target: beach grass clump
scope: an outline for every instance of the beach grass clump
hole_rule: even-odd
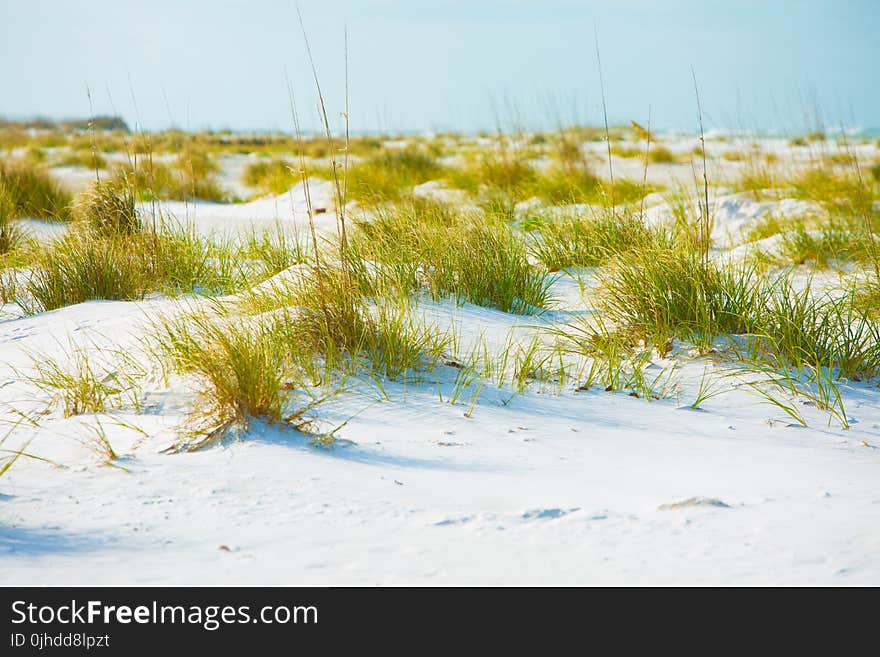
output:
[[[606,191],[597,176],[585,165],[570,165],[568,166],[555,166],[543,172],[533,180],[530,190],[531,194],[552,205],[582,204],[593,203],[604,200]]]
[[[492,191],[499,192],[518,200],[522,200],[528,197],[538,177],[538,173],[533,166],[519,157],[511,156],[487,157],[481,158],[477,179],[480,185]]]
[[[414,373],[432,369],[451,346],[451,340],[449,336],[435,327],[415,320],[408,314],[406,305],[388,299],[376,301],[370,312],[370,320],[360,351],[365,359],[370,372],[393,381],[405,374]]]
[[[295,288],[291,304],[295,311],[288,322],[290,344],[298,346],[306,357],[316,354],[323,359],[322,368],[356,374],[365,370],[373,377],[378,376],[393,380],[408,372],[416,372],[434,365],[448,345],[449,338],[436,328],[415,321],[408,312],[410,307],[403,299],[393,296],[363,297],[363,289],[347,269],[323,266],[318,269],[308,266]],[[368,287],[374,292],[383,288],[375,282]]]
[[[32,300],[27,309],[33,313],[51,310],[93,299],[114,299],[129,300],[142,298],[151,288],[152,282],[147,280],[145,266],[146,255],[141,248],[137,248],[130,236],[116,235],[100,235],[88,230],[72,231],[39,252],[24,289]]]
[[[781,184],[780,176],[769,162],[752,157],[746,160],[740,173],[732,182],[732,186],[736,191],[747,192],[757,199],[761,199],[773,193]]]
[[[197,178],[210,176],[219,172],[220,167],[215,158],[206,148],[195,144],[185,144],[181,149],[175,164],[180,170],[188,172],[192,176]]]
[[[813,225],[812,221],[805,217],[792,217],[778,213],[771,212],[761,216],[752,223],[744,232],[744,243],[752,243],[797,229],[800,226]]]
[[[484,154],[477,158],[470,158],[464,163],[449,170],[446,175],[447,181],[454,187],[468,192],[474,196],[483,196],[487,198],[495,198],[499,197],[509,199],[514,203],[529,198],[539,174],[534,167],[516,154],[504,151],[500,153]]]
[[[36,252],[25,287],[28,293],[30,309],[35,312],[49,310],[92,299],[138,299],[152,291],[192,290],[195,285],[205,282],[216,261],[209,256],[210,246],[191,230],[164,228],[147,230],[137,209],[134,188],[123,176],[96,183],[78,196],[73,205],[74,227],[59,239],[43,245]]]
[[[859,381],[874,378],[880,373],[880,325],[860,305],[858,300],[852,293],[837,297],[816,295],[809,285],[799,291],[786,280],[762,317],[762,333],[769,338],[772,353],[781,355],[794,366],[804,365],[835,368],[837,377]]]
[[[428,277],[431,294],[436,297],[452,293],[457,299],[520,314],[539,314],[550,307],[552,300],[549,288],[553,278],[536,269],[529,263],[525,245],[503,222],[486,220],[459,229],[460,233],[447,236],[454,239],[443,246],[436,242],[427,249],[433,253],[433,269]]]
[[[100,232],[86,225],[41,248],[35,256],[20,301],[31,314],[95,299],[120,300],[138,300],[151,293],[175,295],[185,293],[223,293],[238,290],[248,282],[247,275],[235,261],[234,254],[223,246],[204,239],[189,228],[162,227],[134,232]]]
[[[54,180],[45,168],[23,161],[7,162],[0,162],[0,182],[3,186],[14,217],[19,218],[28,217],[64,221],[69,219],[69,208],[71,201],[71,195],[59,183]]]
[[[343,268],[324,265],[303,268],[302,276],[288,281],[286,287],[251,297],[248,303],[236,306],[216,304],[213,309],[158,319],[153,331],[154,351],[174,371],[195,377],[199,384],[197,401],[181,449],[197,449],[232,433],[245,432],[253,420],[307,430],[306,412],[340,393],[349,377],[365,374],[371,381],[390,380],[434,365],[448,346],[449,339],[437,329],[414,321],[403,305],[386,300],[368,304]]]
[[[562,353],[573,355],[580,360],[586,358],[587,362],[573,369],[578,392],[586,391],[596,386],[607,392],[628,392],[630,396],[650,401],[673,397],[678,390],[678,382],[675,376],[675,367],[659,369],[659,373],[650,373],[652,350],[640,345],[634,345],[627,336],[600,323],[596,326],[582,319],[571,324],[556,328],[552,331],[557,337],[557,349]]]
[[[669,351],[673,339],[682,339],[704,350],[711,348],[717,337],[740,336],[740,340],[729,341],[733,352],[743,361],[799,369],[806,366],[832,368],[837,378],[866,379],[880,375],[880,328],[856,294],[817,296],[809,286],[798,289],[785,274],[774,279],[760,278],[754,266],[704,262],[694,251],[679,248],[659,250],[652,248],[644,251],[633,251],[615,260],[601,279],[603,289],[600,301],[605,320],[633,344],[645,343],[663,354]]]
[[[805,366],[835,369],[835,377],[856,380],[870,379],[880,375],[880,325],[861,304],[857,294],[831,295],[817,295],[809,285],[797,290],[788,278],[782,278],[775,286],[774,292],[761,309],[758,329],[753,333],[760,350],[758,357],[769,363],[782,362],[798,370]]]
[[[256,271],[261,273],[261,277],[267,278],[295,265],[309,261],[313,258],[313,249],[295,229],[290,230],[278,222],[272,229],[262,230],[252,227],[235,247],[236,258],[242,261],[257,264]]]
[[[71,167],[76,167],[94,170],[104,170],[108,168],[107,159],[95,150],[87,149],[72,149],[60,157],[54,164],[54,166]]]
[[[588,267],[604,265],[616,256],[634,249],[641,249],[653,244],[660,244],[666,237],[662,232],[648,227],[637,213],[631,212],[613,213],[607,210],[600,209],[584,213],[571,212],[559,215],[541,217],[530,223],[530,252],[543,264],[552,271],[574,267]]]
[[[444,169],[434,157],[424,149],[414,146],[409,146],[404,148],[386,148],[357,162],[352,163],[347,173],[347,197],[365,204],[373,204],[396,200],[412,191],[413,186],[442,177]]]
[[[612,155],[621,158],[633,158],[640,157],[644,158],[645,154],[645,150],[634,145],[614,144],[611,148]]]
[[[17,250],[25,241],[25,233],[17,221],[18,209],[12,192],[8,188],[5,180],[0,179],[0,258]]]
[[[278,195],[282,194],[298,183],[301,179],[298,168],[285,159],[279,158],[274,158],[269,160],[256,160],[247,164],[242,173],[242,182],[246,185],[255,189],[260,193]]]
[[[711,209],[706,206],[703,194],[697,189],[696,193],[677,181],[674,186],[665,193],[664,197],[673,218],[673,230],[679,243],[692,250],[702,252],[705,256],[711,247],[714,228],[714,222]]]
[[[213,168],[194,155],[190,158],[183,155],[171,165],[151,154],[115,167],[113,177],[121,180],[132,186],[136,193],[138,200],[144,201],[159,200],[185,200],[196,199],[220,202],[228,200],[227,195],[217,180]]]
[[[661,144],[654,144],[648,151],[648,162],[656,164],[671,164],[677,161],[675,156],[669,148]]]
[[[196,312],[173,318],[160,318],[154,332],[158,354],[177,372],[195,377],[198,383],[196,403],[191,414],[189,426],[178,446],[179,450],[195,450],[234,433],[246,431],[252,421],[258,420],[273,424],[298,425],[309,404],[289,406],[289,391],[304,387],[286,342],[286,331],[281,319],[265,318],[259,321],[209,312]]]
[[[600,303],[608,321],[629,336],[634,342],[642,341],[654,347],[662,354],[668,351],[674,338],[686,339],[703,348],[708,348],[716,336],[751,332],[757,327],[757,314],[767,294],[766,286],[757,284],[754,267],[725,265],[705,261],[696,251],[684,247],[662,248],[651,246],[621,254],[601,275],[602,292]]]
[[[792,216],[770,213],[761,218],[746,232],[745,242],[755,242],[777,236],[773,244],[761,247],[752,254],[760,264],[775,266],[809,265],[821,269],[848,263],[873,264],[876,258],[876,234],[872,215],[863,216],[843,215],[828,212]]]
[[[228,195],[216,179],[216,174],[220,173],[220,167],[215,158],[206,148],[191,144],[186,144],[179,153],[177,159],[174,163],[178,173],[179,183],[176,189],[172,190],[176,198],[180,200],[191,198],[221,202],[228,201]]]
[[[139,201],[147,201],[168,198],[171,194],[170,190],[178,184],[177,176],[172,168],[163,161],[157,158],[149,157],[135,159],[125,163],[115,165],[111,175],[120,185],[125,184],[131,185]]]
[[[851,292],[852,299],[856,308],[865,315],[876,320],[880,319],[880,276],[875,276],[864,281],[860,281]]]
[[[585,155],[579,142],[564,130],[560,130],[556,137],[551,143],[549,151],[549,155],[556,164],[564,168],[580,166],[587,164]],[[533,137],[532,144],[536,143]]]
[[[624,179],[615,179],[614,185],[604,182],[594,173],[578,148],[577,153],[564,160],[554,159],[548,167],[540,169],[529,162],[521,152],[505,150],[499,153],[485,154],[478,158],[471,158],[463,164],[449,169],[446,179],[454,187],[466,191],[477,199],[485,207],[504,207],[508,211],[497,213],[510,219],[514,218],[513,207],[518,203],[535,197],[551,205],[590,204],[630,203],[639,199],[646,193],[644,186]]]
[[[139,232],[142,228],[142,222],[137,210],[134,186],[123,175],[112,179],[98,182],[75,198],[72,208],[72,218],[85,224],[98,233],[130,234]]]
[[[412,198],[382,210],[373,220],[360,222],[353,246],[363,260],[374,261],[395,271],[414,274],[400,279],[419,282],[435,299],[450,295],[458,300],[497,308],[506,312],[536,314],[549,307],[551,300],[549,289],[552,278],[529,264],[526,245],[505,222],[486,212],[463,212],[441,203]]]
[[[32,371],[23,378],[51,396],[52,403],[58,403],[62,408],[64,417],[86,414],[97,414],[121,408],[127,399],[137,408],[139,391],[138,376],[143,373],[134,361],[122,354],[116,354],[114,365],[97,364],[86,348],[76,347],[60,359],[48,356],[32,356]]]
[[[782,234],[780,241],[772,251],[763,251],[758,258],[778,266],[807,264],[818,269],[822,269],[848,262],[870,262],[873,254],[872,245],[863,232],[845,227],[826,226],[810,230],[805,223],[799,223],[792,229]]]
[[[874,191],[866,181],[849,167],[814,166],[799,172],[792,177],[788,182],[796,197],[817,202],[834,214],[845,217],[860,216],[873,214]]]

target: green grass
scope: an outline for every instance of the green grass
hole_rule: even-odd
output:
[[[407,313],[407,305],[388,300],[370,304],[362,297],[345,269],[323,267],[306,269],[300,277],[266,295],[255,295],[238,307],[216,305],[212,310],[159,319],[153,333],[157,353],[174,371],[193,376],[200,382],[198,400],[181,448],[190,449],[202,447],[233,432],[245,432],[253,419],[307,430],[306,412],[340,392],[350,376],[365,375],[382,389],[381,378],[392,380],[433,366],[448,346],[450,340],[436,329],[417,323]]]
[[[672,338],[688,340],[707,349],[716,336],[754,331],[757,321],[756,314],[767,291],[756,281],[754,268],[718,265],[712,262],[704,263],[697,252],[680,246],[673,248],[649,248],[631,251],[620,256],[599,276],[603,289],[600,302],[608,321],[635,341],[643,340],[663,354],[670,350]]]
[[[0,257],[4,257],[20,248],[26,239],[23,231],[17,222],[18,209],[12,193],[8,188],[5,180],[0,179]]]
[[[138,395],[140,389],[137,382],[140,369],[133,360],[121,354],[115,354],[115,366],[100,365],[94,362],[87,349],[79,346],[61,359],[44,356],[32,356],[33,372],[23,378],[51,396],[51,402],[61,405],[65,418],[76,415],[102,413],[120,408],[127,400],[137,408],[139,404]]]
[[[59,158],[54,164],[54,166],[60,166],[77,167],[95,170],[103,170],[108,168],[107,160],[99,153],[84,149],[78,149],[76,150],[71,150]]]
[[[780,243],[773,251],[760,254],[759,258],[777,266],[810,264],[817,269],[823,269],[846,262],[870,262],[872,253],[871,246],[863,233],[841,227],[837,228],[828,226],[811,230],[801,223],[792,230],[783,234]]]
[[[754,242],[777,235],[781,237],[772,247],[758,249],[754,254],[755,259],[763,265],[777,266],[809,265],[819,270],[846,263],[872,264],[874,257],[874,241],[868,233],[862,219],[849,215],[829,215],[804,215],[793,217],[771,214],[765,216],[748,229],[745,236],[746,242]]]
[[[397,199],[410,192],[414,186],[443,176],[444,169],[431,154],[419,147],[410,147],[396,149],[385,149],[364,159],[352,163],[348,171],[347,198],[367,204],[374,204]]]
[[[40,312],[94,299],[137,300],[150,293],[159,292],[172,295],[191,292],[220,293],[235,291],[246,285],[247,279],[227,248],[206,241],[189,229],[169,228],[131,233],[101,233],[85,227],[70,232],[38,252],[19,300],[28,312]]]
[[[856,380],[873,378],[880,374],[880,327],[859,304],[856,296],[849,294],[841,296],[817,295],[809,285],[798,291],[787,279],[781,279],[766,303],[759,308],[758,328],[754,332],[757,341],[750,346],[754,349],[757,344],[761,360],[774,364],[780,361],[797,369],[806,366],[836,368],[836,376]]]
[[[28,268],[26,280],[14,290],[4,284],[4,288],[27,312],[34,313],[95,299],[136,300],[152,293],[175,295],[188,293],[207,294],[224,294],[238,291],[304,260],[311,253],[299,237],[277,226],[274,231],[252,231],[238,240],[219,241],[200,236],[193,228],[169,223],[160,218],[147,224],[136,208],[133,189],[119,179],[98,183],[77,198],[73,214],[76,221],[71,230],[58,239],[29,249],[27,261],[9,263]]]
[[[255,322],[251,323],[205,314],[192,314],[181,320],[167,320],[161,327],[161,348],[176,370],[183,373],[194,373],[204,379],[206,387],[201,394],[209,405],[207,412],[222,425],[230,421],[260,417],[272,422],[282,421],[287,373],[291,366],[286,361],[282,338],[283,334],[281,323],[277,321]]]
[[[629,203],[639,200],[648,191],[641,185],[622,178],[616,179],[613,187],[595,175],[578,148],[577,153],[564,158],[556,158],[547,169],[538,169],[529,162],[522,153],[503,151],[499,153],[470,158],[457,166],[448,168],[445,179],[454,187],[466,191],[485,207],[496,208],[503,207],[505,211],[495,213],[513,219],[513,205],[535,197],[550,205],[585,204],[608,205],[613,198],[615,204]]]
[[[677,161],[675,155],[666,147],[661,144],[657,144],[652,146],[648,152],[648,159],[650,163],[665,163],[663,164],[674,163]]]
[[[584,166],[569,166],[565,167],[553,167],[537,176],[532,182],[528,191],[529,195],[533,195],[552,205],[583,204],[600,202],[607,198],[607,191],[594,173]]]
[[[744,242],[753,243],[773,236],[778,234],[782,234],[796,229],[800,225],[804,225],[807,219],[803,217],[794,218],[776,213],[767,213],[759,218],[744,230]]]
[[[751,157],[745,161],[744,166],[739,175],[732,181],[732,185],[736,191],[748,192],[759,200],[770,195],[769,190],[775,190],[781,183],[778,173],[771,163],[756,157]]]
[[[855,289],[851,291],[854,305],[863,314],[876,320],[880,320],[880,278],[872,278],[866,281],[859,281]]]
[[[287,322],[290,343],[300,349],[303,359],[313,359],[316,355],[323,359],[322,368],[356,374],[366,369],[373,379],[376,375],[393,380],[405,374],[432,367],[448,344],[448,338],[437,330],[415,322],[408,314],[409,305],[394,297],[375,298],[369,304],[349,276],[342,269],[308,269],[295,292],[296,312]],[[319,370],[314,370],[312,376],[319,380],[327,376]]]
[[[353,246],[361,260],[375,261],[397,273],[397,278],[404,285],[425,287],[435,299],[450,295],[459,300],[496,308],[508,312],[535,314],[549,307],[551,303],[549,288],[552,279],[530,265],[525,244],[504,222],[487,213],[464,213],[442,204],[409,198],[393,207],[385,208],[373,220],[360,222]]]
[[[268,160],[260,160],[248,163],[242,172],[242,182],[246,185],[255,189],[264,194],[280,195],[301,181],[299,167],[286,160],[279,158]]]
[[[585,214],[568,213],[561,216],[549,216],[532,220],[529,224],[531,231],[530,249],[533,255],[551,271],[574,267],[602,266],[613,257],[634,249],[644,248],[651,244],[660,244],[665,238],[662,233],[647,227],[636,213],[627,212],[616,215],[604,209]]]
[[[69,206],[71,202],[71,195],[51,177],[47,170],[39,166],[20,161],[21,162],[0,162],[0,183],[5,189],[8,203],[15,218],[26,217],[49,219],[63,221],[69,219]]]
[[[817,202],[836,215],[847,216],[873,215],[873,200],[876,196],[876,191],[864,180],[859,178],[850,167],[815,166],[795,174],[788,182],[793,190],[795,197]]]
[[[254,228],[247,232],[235,247],[235,254],[238,259],[256,264],[256,270],[262,278],[267,278],[297,264],[313,260],[313,251],[311,247],[295,229],[289,230],[279,223],[269,230],[258,230]]]
[[[154,337],[160,357],[167,360],[173,370],[194,377],[198,382],[198,399],[178,448],[189,450],[198,449],[230,435],[246,432],[253,420],[300,427],[304,421],[303,414],[315,404],[314,400],[301,404],[291,403],[290,390],[305,388],[302,376],[287,342],[287,327],[283,320],[272,317],[257,321],[221,314],[202,312],[175,318],[163,318],[156,324]]]
[[[706,257],[711,246],[714,223],[711,207],[708,208],[708,217],[702,193],[698,190],[692,190],[677,181],[672,188],[666,192],[664,196],[673,216],[673,229],[678,240],[688,248],[701,252]]]
[[[617,260],[601,278],[604,290],[600,301],[605,320],[634,344],[643,341],[663,354],[670,350],[672,339],[685,340],[706,350],[721,336],[743,336],[748,348],[735,348],[738,358],[772,364],[781,362],[796,368],[805,366],[836,368],[838,377],[870,379],[880,373],[880,329],[853,294],[838,297],[818,296],[808,287],[797,291],[786,275],[775,279],[760,278],[754,267],[705,264],[691,251],[679,249],[649,250],[630,252]]]
[[[481,195],[488,198],[499,197],[510,199],[514,202],[528,199],[538,177],[538,171],[527,162],[515,154],[502,153],[500,154],[484,154],[477,158],[470,159],[460,165],[450,169],[446,174],[446,179],[452,186],[466,191],[475,196]]]
[[[637,146],[630,145],[614,144],[611,149],[612,154],[617,157],[624,158],[637,158],[639,157],[644,158],[645,153],[645,149]]]
[[[134,187],[123,175],[110,181],[102,181],[94,184],[76,198],[73,207],[73,218],[88,225],[92,230],[102,234],[112,233],[129,234],[140,232],[142,228],[142,223],[137,211]]]
[[[133,187],[139,200],[165,199],[170,200],[183,200],[196,199],[220,202],[229,200],[227,194],[221,187],[215,177],[215,166],[211,160],[197,154],[183,154],[171,165],[149,154],[142,154],[130,163],[115,166],[113,175],[115,179],[122,180]]]
[[[404,148],[382,148],[378,143],[365,150],[365,155],[358,158],[352,158],[347,175],[347,198],[369,206],[399,199],[411,191],[414,186],[442,176],[444,169],[428,150],[415,145]],[[275,158],[248,163],[243,172],[241,181],[263,193],[282,194],[301,181],[300,166],[288,159]],[[309,174],[333,180],[333,173],[327,164],[319,162],[306,165]],[[352,142],[351,152],[358,153],[358,143]],[[359,146],[363,152],[363,143]],[[327,157],[328,151],[322,156]]]

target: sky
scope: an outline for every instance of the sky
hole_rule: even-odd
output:
[[[707,129],[779,130],[788,133],[811,129],[819,116],[826,126],[880,127],[880,0],[666,0],[661,2],[646,0],[300,0],[299,6],[331,120],[337,128],[344,108],[346,28],[348,33],[351,131],[478,131],[499,128],[552,128],[561,123],[600,124],[603,118],[597,40],[608,118],[613,123],[651,120],[656,129],[696,130],[695,75]],[[95,114],[120,114],[134,127],[156,130],[172,126],[184,129],[292,130],[288,79],[306,129],[318,126],[315,87],[294,0],[0,0],[0,117],[78,118]]]

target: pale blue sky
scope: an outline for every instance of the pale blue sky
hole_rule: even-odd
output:
[[[473,130],[518,122],[532,127],[553,126],[558,119],[600,123],[601,107],[593,29],[598,30],[610,120],[646,120],[649,105],[658,128],[694,129],[696,113],[690,67],[696,71],[708,127],[802,130],[818,106],[828,123],[880,127],[880,0],[727,0],[669,0],[662,2],[631,0],[470,0],[301,0],[300,4],[331,111],[340,111],[343,82],[343,25],[348,22],[353,130],[454,129]],[[86,85],[92,89],[96,113],[120,112],[131,123],[158,130],[172,122],[187,128],[291,129],[284,70],[293,80],[306,124],[314,125],[314,96],[293,1],[277,0],[0,0],[0,115],[66,117],[89,115]]]

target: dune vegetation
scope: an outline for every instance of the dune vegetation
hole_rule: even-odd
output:
[[[390,382],[454,379],[453,401],[468,400],[468,414],[487,384],[521,394],[549,387],[561,395],[600,385],[610,392],[624,390],[647,400],[680,398],[677,361],[711,357],[797,421],[807,423],[793,399],[817,400],[818,408],[848,427],[843,388],[850,381],[876,382],[880,369],[878,213],[880,152],[875,144],[805,136],[765,151],[759,139],[666,138],[634,123],[605,129],[571,127],[548,133],[382,137],[325,136],[156,133],[51,127],[25,137],[17,126],[0,129],[0,286],[5,312],[33,315],[93,300],[176,299],[142,336],[143,347],[164,373],[196,381],[190,421],[181,429],[180,449],[195,449],[232,434],[241,435],[255,419],[315,434],[317,441],[334,440],[313,427],[313,414],[322,403],[365,384],[381,397]],[[207,234],[166,208],[172,200],[250,208],[241,200],[297,199],[293,218],[277,215],[273,227]],[[42,363],[35,384],[61,393],[66,414],[106,409],[113,394],[80,354],[68,369],[55,360]],[[480,307],[524,319],[526,328],[497,345],[461,338],[461,327],[428,322],[419,308],[427,303]],[[730,232],[725,202],[771,204]],[[25,218],[68,222],[60,234],[35,239],[20,221]],[[72,190],[55,171],[90,170],[95,180]],[[147,369],[126,379],[125,392],[134,396]],[[318,201],[312,188],[323,179],[329,186]],[[238,181],[223,173],[233,161]],[[579,295],[572,297],[565,281],[575,282]]]

